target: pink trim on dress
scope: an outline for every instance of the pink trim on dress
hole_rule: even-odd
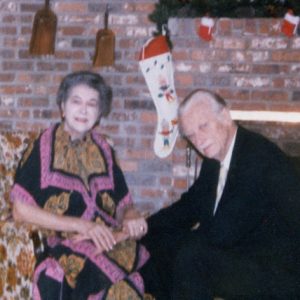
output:
[[[146,246],[144,246],[140,244],[139,249],[138,258],[139,256],[139,261],[136,269],[140,269],[146,262],[149,259],[150,255],[148,251],[145,247]]]
[[[40,273],[46,269],[46,275],[50,277],[59,282],[62,282],[63,280],[64,275],[64,271],[56,260],[52,258],[48,258],[42,262],[35,270],[34,272],[33,285],[33,300],[42,300],[39,291],[37,284],[38,279],[40,275]]]
[[[116,210],[116,217],[118,221],[119,219],[119,217],[122,216],[122,215],[126,209],[126,208],[130,207],[133,203],[132,198],[130,193],[128,192],[124,198],[119,202],[117,207]]]
[[[106,292],[102,290],[102,291],[99,292],[99,293],[92,295],[91,294],[88,298],[88,300],[101,300],[103,297],[105,293]]]
[[[108,143],[102,138],[100,134],[98,134],[94,129],[92,132],[92,137],[101,150],[102,150],[105,157],[105,159],[108,165],[108,174],[110,181],[110,189],[114,189],[113,172],[113,165],[111,149]],[[95,188],[97,183],[98,185],[101,179],[102,181],[102,178],[97,178],[96,181]],[[99,192],[99,188],[98,186],[98,190]]]
[[[64,240],[61,244],[65,246],[78,253],[85,255],[109,278],[112,283],[115,283],[121,280],[126,277],[126,274],[112,262],[103,254],[101,254],[95,255],[95,251],[96,249],[90,242],[84,241],[76,244],[69,240]]]
[[[139,273],[137,272],[135,272],[131,274],[130,275],[128,278],[134,285],[143,296],[144,293],[144,283],[143,279]]]
[[[10,194],[11,200],[11,202],[20,201],[24,203],[29,204],[34,206],[38,206],[37,205],[32,195],[20,185],[16,183],[13,187]]]

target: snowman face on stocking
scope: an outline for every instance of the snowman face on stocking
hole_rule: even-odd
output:
[[[154,150],[156,155],[162,158],[167,157],[172,151],[176,141],[178,134],[177,117],[178,101],[174,85],[174,80],[172,58],[169,49],[166,45],[165,36],[160,36],[155,38],[154,38],[144,46],[140,61],[140,66],[156,108],[157,114],[157,125],[154,143]],[[150,51],[154,49],[154,54]],[[146,54],[151,52],[151,56]]]

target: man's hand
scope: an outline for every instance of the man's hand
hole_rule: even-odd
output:
[[[124,219],[123,224],[123,231],[128,233],[131,239],[139,239],[146,234],[148,230],[148,226],[146,221],[145,218],[141,217],[137,218],[128,218]]]

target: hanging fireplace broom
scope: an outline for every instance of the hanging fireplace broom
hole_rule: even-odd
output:
[[[107,4],[104,17],[104,29],[102,29],[98,30],[96,37],[95,54],[93,60],[93,66],[97,67],[106,66],[112,66],[114,63],[114,57],[115,39],[115,35],[113,31],[109,29],[108,28],[109,5]]]
[[[30,42],[29,53],[33,55],[45,55],[54,54],[55,50],[55,39],[57,23],[57,18],[53,11],[50,8],[49,0],[45,0],[45,5],[43,9],[38,10],[34,18],[32,33]]]

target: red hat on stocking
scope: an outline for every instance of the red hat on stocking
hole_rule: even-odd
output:
[[[139,56],[139,60],[147,59],[148,58],[163,54],[171,51],[170,50],[165,35],[158,35],[158,36],[151,38],[143,47],[141,51]]]

